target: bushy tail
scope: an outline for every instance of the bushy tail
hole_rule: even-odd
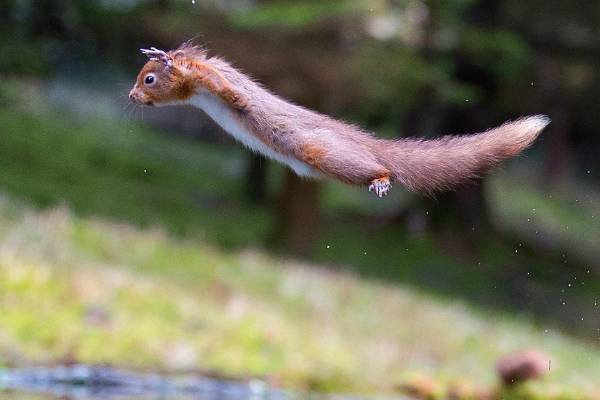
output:
[[[548,117],[541,115],[536,115],[509,122],[485,132],[471,135],[459,136],[447,136],[432,140],[403,139],[391,142],[387,141],[384,150],[386,166],[391,170],[393,180],[405,186],[410,190],[429,193],[450,189],[472,179],[480,176],[503,160],[518,154],[532,144],[539,134],[551,122]]]

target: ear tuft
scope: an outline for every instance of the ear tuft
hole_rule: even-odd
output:
[[[163,63],[168,67],[171,67],[173,64],[173,58],[167,53],[154,47],[149,48],[151,49],[141,49],[139,50],[151,60]]]

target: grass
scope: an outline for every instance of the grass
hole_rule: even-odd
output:
[[[571,289],[572,271],[498,243],[490,243],[474,260],[452,257],[428,236],[412,236],[391,225],[373,229],[351,220],[359,212],[385,212],[365,193],[330,183],[325,188],[324,202],[326,223],[312,264],[272,257],[263,251],[274,219],[268,207],[251,207],[240,201],[243,151],[166,137],[134,123],[72,116],[44,106],[40,92],[21,98],[32,89],[16,81],[0,86],[0,187],[11,195],[1,197],[0,208],[0,362],[8,365],[75,361],[108,363],[139,369],[204,370],[232,376],[262,376],[284,386],[351,392],[395,392],[400,384],[420,376],[433,376],[443,389],[463,379],[477,385],[493,385],[493,360],[506,352],[527,347],[537,347],[552,355],[554,369],[546,381],[521,389],[533,395],[577,397],[593,388],[600,367],[597,331],[585,323],[597,316],[598,281],[583,275]],[[553,205],[535,190],[505,186],[492,197],[502,219],[519,222],[536,203],[546,214],[538,220],[558,226],[571,218],[569,211],[551,212]],[[584,327],[586,340],[576,339],[560,332],[554,323],[541,322],[514,310],[535,310],[540,301],[547,312],[575,316],[571,328]],[[565,299],[590,303],[586,310],[559,305]],[[584,218],[576,217],[578,233],[591,231]],[[565,282],[564,287],[544,286],[549,281]],[[391,206],[407,200],[397,193]],[[512,270],[512,280],[506,280],[506,269]]]
[[[15,100],[9,93],[7,103],[17,102],[21,107],[2,107],[0,111],[3,133],[0,137],[0,183],[4,189],[17,194],[22,198],[42,207],[66,201],[78,212],[86,214],[101,214],[133,220],[140,224],[162,224],[178,234],[202,234],[224,245],[257,243],[257,238],[264,237],[269,223],[269,213],[260,209],[250,209],[234,200],[240,197],[240,186],[229,184],[243,172],[241,152],[221,148],[217,153],[209,146],[191,146],[189,140],[170,140],[162,135],[127,121],[116,121],[92,119],[63,118],[61,110],[51,110],[40,114],[37,110],[44,108],[31,99],[42,94],[38,91],[27,102]],[[248,229],[241,230],[225,222],[236,219]],[[16,83],[3,90],[26,91],[23,85]],[[226,213],[220,206],[222,199],[231,199]]]
[[[588,269],[600,269],[596,261],[600,255],[600,250],[597,245],[600,241],[600,194],[589,186],[581,185],[574,185],[561,193],[541,192],[525,185],[513,187],[506,178],[497,180],[491,192],[493,208],[498,213],[497,220],[505,227],[511,226],[516,227],[523,237],[532,241],[549,242],[556,248],[570,249],[569,253],[577,258],[579,262],[589,266]]]
[[[592,389],[600,370],[600,351],[596,345],[567,337],[552,327],[537,326],[526,318],[500,314],[490,314],[459,301],[436,298],[406,286],[365,281],[347,273],[322,270],[296,261],[273,258],[255,250],[226,252],[202,242],[174,238],[160,228],[141,229],[126,224],[89,217],[75,217],[65,206],[37,212],[5,197],[0,202],[0,309],[0,354],[5,364],[49,363],[74,360],[92,363],[107,363],[139,369],[191,370],[199,368],[231,376],[262,376],[289,387],[358,392],[392,392],[404,381],[418,375],[432,376],[444,385],[464,379],[480,386],[494,383],[493,362],[500,354],[533,346],[552,355],[554,369],[537,390],[581,393]]]

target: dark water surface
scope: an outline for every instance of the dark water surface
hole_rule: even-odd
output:
[[[259,380],[242,382],[215,379],[196,375],[174,376],[133,372],[104,367],[81,365],[64,367],[7,369],[0,369],[0,399],[13,400],[53,400],[57,399],[88,400],[108,399],[113,400],[189,400],[193,399],[210,400],[303,400],[311,399],[348,400],[358,400],[357,396],[323,395],[283,390],[270,387],[264,382]]]
[[[173,376],[131,372],[105,367],[76,365],[65,367],[8,369],[0,370],[0,398],[13,400],[54,399],[144,399],[220,399],[229,400],[264,399],[275,400],[298,399],[302,397],[297,393],[271,388],[262,381],[239,382],[214,379],[195,375]]]

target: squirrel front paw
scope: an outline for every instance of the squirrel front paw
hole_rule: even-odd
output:
[[[388,194],[392,186],[389,177],[383,177],[376,179],[372,180],[370,185],[368,189],[370,192],[374,192],[378,197],[382,198]]]

